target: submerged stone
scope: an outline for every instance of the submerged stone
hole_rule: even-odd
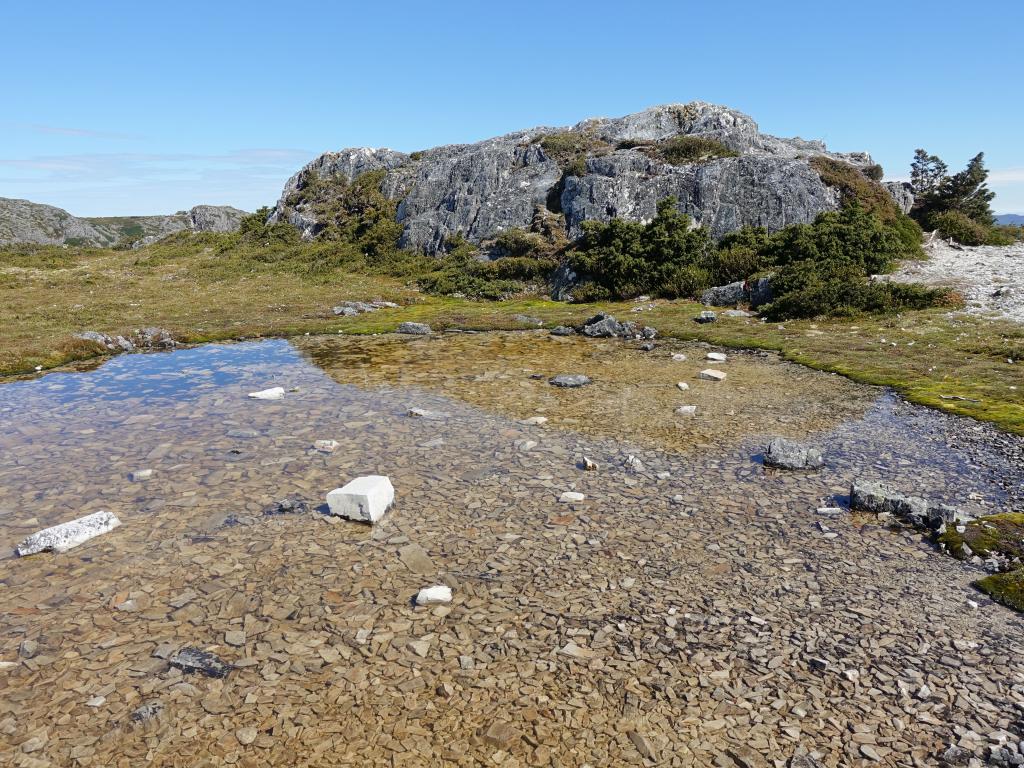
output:
[[[592,380],[587,376],[582,374],[562,374],[549,379],[549,383],[557,387],[566,388],[575,388],[584,386],[591,383]]]
[[[196,647],[189,646],[181,649],[167,660],[171,665],[187,673],[200,673],[208,677],[225,678],[234,667],[221,659],[216,655]]]
[[[47,551],[62,553],[89,540],[112,530],[121,525],[120,520],[110,512],[100,511],[74,520],[44,529],[27,537],[17,546],[16,551],[20,557]]]

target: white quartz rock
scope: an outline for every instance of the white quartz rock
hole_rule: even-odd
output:
[[[581,502],[586,498],[583,493],[571,491],[567,491],[560,495],[559,501],[565,503]]]
[[[696,415],[697,406],[693,405],[683,405],[675,409],[676,415],[685,416],[691,417]]]
[[[452,599],[452,592],[451,588],[445,585],[438,585],[420,589],[415,600],[417,605],[424,605],[450,603]]]
[[[326,495],[330,514],[348,519],[373,523],[379,521],[394,502],[394,489],[388,476],[370,475],[357,478],[347,483],[344,487],[332,490]]]
[[[340,446],[337,440],[326,439],[324,440],[316,440],[313,445],[314,449],[323,453],[334,453]]]
[[[727,377],[726,373],[713,369],[708,369],[701,371],[699,375],[701,379],[713,381],[724,381]]]
[[[249,393],[248,397],[253,399],[264,400],[274,400],[283,399],[285,392],[283,388],[278,386],[264,390]]]
[[[706,356],[706,360],[717,362],[727,362],[727,355],[723,353],[717,352],[709,352]]]
[[[18,545],[16,551],[20,557],[46,551],[62,553],[95,537],[112,530],[122,524],[116,516],[106,511],[101,511],[39,531],[29,536]]]

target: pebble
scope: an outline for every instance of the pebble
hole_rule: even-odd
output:
[[[575,503],[584,501],[586,497],[583,493],[571,491],[566,491],[561,494],[559,501],[563,503]]]
[[[236,739],[243,746],[248,746],[253,744],[256,740],[258,736],[258,731],[252,727],[244,727],[236,729],[235,733]]]

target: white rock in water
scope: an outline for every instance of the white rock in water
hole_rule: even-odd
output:
[[[706,369],[701,371],[699,375],[701,379],[713,381],[724,381],[727,376],[725,372],[713,369]]]
[[[727,355],[723,353],[717,352],[711,352],[706,354],[706,359],[710,361],[719,362],[725,362],[727,359]]]
[[[571,491],[567,491],[562,494],[559,499],[560,502],[565,503],[582,502],[587,497],[582,493]]]
[[[677,385],[678,389],[682,391],[685,391],[689,390],[689,384],[685,382],[678,382]]]
[[[450,603],[452,599],[452,592],[451,588],[445,585],[438,585],[420,589],[416,598],[416,605],[424,605]]]
[[[676,415],[692,417],[696,415],[697,406],[693,405],[684,405],[675,409]]]
[[[678,362],[683,362],[687,360],[686,355],[681,353],[676,353],[672,355],[672,360]]]
[[[545,424],[548,420],[548,418],[543,416],[533,416],[520,421],[520,424],[530,426],[537,426]]]
[[[343,487],[330,491],[327,495],[327,501],[331,514],[353,520],[375,523],[380,520],[394,501],[394,489],[388,476],[371,475],[356,478]]]
[[[337,440],[316,440],[313,445],[314,449],[320,452],[327,453],[332,453],[337,450],[340,445]]]
[[[144,469],[142,470],[137,470],[129,473],[129,480],[133,482],[140,482],[152,478],[154,471],[151,469]]]
[[[122,524],[112,512],[100,511],[75,520],[45,529],[29,536],[17,546],[16,551],[20,557],[46,551],[62,553],[95,537],[108,532]]]
[[[249,393],[248,397],[253,399],[266,400],[274,400],[283,399],[285,392],[282,387],[274,387],[265,390]]]

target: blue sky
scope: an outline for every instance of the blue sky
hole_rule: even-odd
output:
[[[700,99],[731,106],[752,115],[765,132],[824,139],[836,151],[868,150],[892,177],[905,176],[915,147],[923,146],[959,169],[976,151],[985,150],[997,212],[1024,212],[1024,2],[1013,1],[863,0],[856,2],[659,2],[655,3],[307,2],[50,2],[0,5],[0,66],[5,74],[0,119],[0,195],[56,204],[82,216],[165,213],[203,203],[230,204],[251,210],[274,201],[288,176],[320,152],[350,146],[384,146],[409,151],[443,143],[466,142],[530,126],[571,124],[587,116],[624,114],[656,104]]]

